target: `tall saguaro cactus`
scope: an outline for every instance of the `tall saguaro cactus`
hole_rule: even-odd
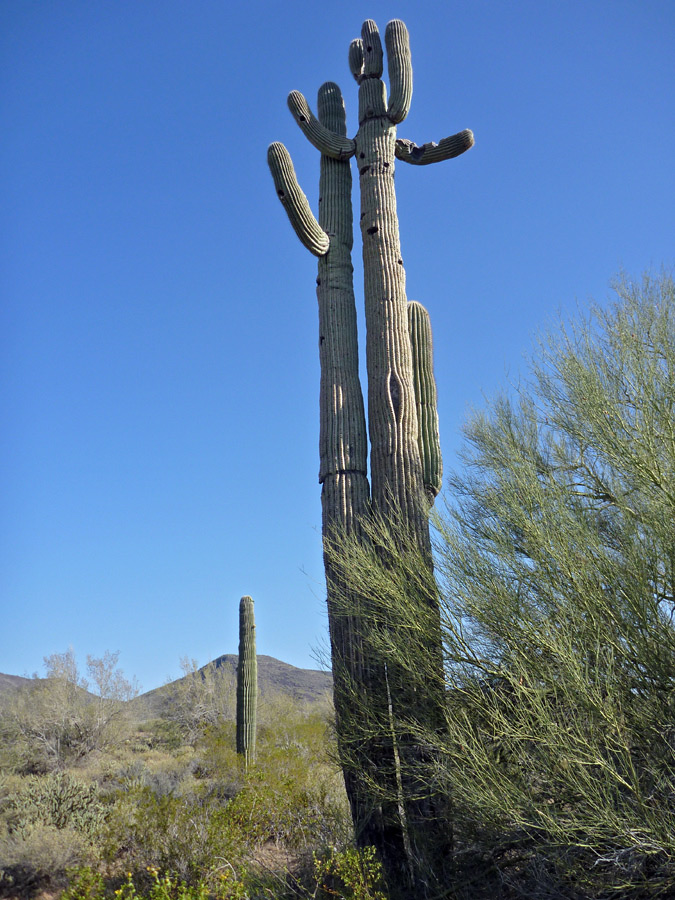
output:
[[[474,144],[471,130],[422,146],[397,137],[397,126],[408,115],[412,94],[412,69],[407,28],[398,19],[389,23],[385,33],[390,89],[388,100],[383,78],[383,52],[377,25],[368,19],[349,49],[349,67],[359,86],[359,127],[354,139],[347,138],[342,97],[336,85],[327,82],[320,90],[317,119],[302,94],[294,90],[288,97],[289,109],[306,137],[322,154],[318,222],[298,184],[288,152],[281,143],[271,144],[267,156],[277,192],[301,243],[319,258],[317,293],[319,307],[321,379],[320,404],[320,473],[329,617],[334,670],[338,736],[343,748],[350,739],[350,690],[369,702],[392,710],[392,716],[437,728],[441,719],[437,698],[425,704],[399,673],[387,670],[386,664],[372,665],[361,645],[357,603],[352,618],[336,614],[336,597],[350,586],[338,585],[327,548],[336,530],[361,537],[360,524],[371,508],[401,524],[431,565],[428,508],[440,488],[441,468],[428,315],[422,306],[407,304],[394,189],[395,160],[421,166],[458,156]],[[344,769],[357,833],[363,843],[375,843],[391,874],[404,858],[418,888],[427,889],[428,879],[413,877],[426,838],[437,826],[438,805],[428,791],[406,794],[402,772],[417,769],[424,750],[402,737],[398,745],[373,747],[366,740],[356,751],[363,766],[376,769],[374,781],[398,768],[399,797],[386,804]],[[361,200],[360,223],[363,247],[371,495],[366,476],[366,429],[359,381],[352,267],[351,157],[357,162]],[[439,683],[443,680],[439,628],[419,648],[437,662]]]
[[[237,675],[236,720],[236,749],[238,754],[242,756],[246,767],[255,761],[258,686],[257,679],[257,662],[254,611],[254,604],[251,596],[245,596],[240,599],[239,612],[239,641]]]

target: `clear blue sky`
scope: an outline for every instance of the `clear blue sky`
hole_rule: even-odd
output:
[[[453,466],[465,412],[518,373],[537,329],[609,293],[608,283],[621,267],[632,274],[672,264],[675,229],[675,4],[670,0],[567,0],[563,2],[334,3],[207,0],[4,0],[0,5],[0,208],[1,376],[0,671],[19,675],[41,669],[43,656],[73,647],[79,659],[119,649],[121,667],[147,690],[178,674],[183,654],[204,662],[237,648],[237,601],[245,592],[255,597],[259,651],[300,666],[315,667],[311,649],[325,642],[318,472],[318,334],[314,283],[317,264],[292,233],[266,167],[266,147],[274,139],[287,144],[312,207],[316,208],[319,154],[302,137],[285,105],[288,91],[299,88],[314,105],[317,89],[326,79],[339,82],[346,97],[350,134],[356,131],[356,88],[347,66],[347,48],[365,18],[403,18],[410,29],[414,72],[413,110],[398,132],[420,144],[471,127],[477,139],[475,148],[459,159],[421,169],[398,165],[396,186],[409,297],[427,305],[433,321],[445,467]],[[355,249],[357,296],[360,285],[360,244]]]

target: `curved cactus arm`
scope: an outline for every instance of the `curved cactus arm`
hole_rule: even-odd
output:
[[[474,136],[471,130],[467,129],[454,135],[442,139],[439,143],[431,142],[419,146],[408,140],[402,139],[397,139],[395,152],[396,158],[404,162],[415,165],[426,165],[457,157],[474,146]]]
[[[349,48],[349,67],[351,72],[358,84],[360,84],[363,77],[364,59],[363,41],[359,38],[352,41]]]
[[[292,91],[288,98],[288,106],[297,123],[309,141],[323,154],[331,158],[343,160],[348,159],[355,154],[355,142],[347,137],[333,132],[321,124],[313,114],[304,96],[298,91]]]
[[[442,462],[439,433],[437,407],[437,390],[433,370],[432,332],[428,312],[420,303],[411,300],[408,304],[408,318],[412,355],[413,374],[418,426],[418,442],[423,471],[424,489],[431,504],[442,488]]]
[[[399,123],[405,119],[410,109],[413,88],[411,56],[408,31],[404,23],[400,20],[393,20],[388,23],[385,32],[385,42],[387,53],[390,94],[387,113],[391,121],[395,124]]]
[[[381,78],[383,71],[383,51],[379,31],[376,24],[373,19],[367,19],[362,26],[362,38],[364,62],[364,76],[367,77]]]
[[[277,193],[287,213],[290,223],[304,246],[315,256],[320,257],[327,253],[330,243],[329,237],[319,225],[310,208],[306,196],[299,186],[290,155],[282,143],[276,142],[268,147],[268,163],[274,182]]]

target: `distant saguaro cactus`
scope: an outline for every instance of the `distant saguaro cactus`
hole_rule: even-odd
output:
[[[408,115],[412,94],[412,70],[407,27],[399,20],[390,21],[385,32],[390,88],[389,101],[383,81],[383,51],[376,23],[368,19],[349,50],[349,67],[359,86],[359,127],[354,139],[347,137],[343,100],[338,86],[329,82],[320,87],[316,119],[302,94],[294,90],[287,99],[290,110],[306,138],[322,153],[318,222],[296,178],[290,156],[282,143],[271,143],[267,154],[277,193],[300,240],[319,260],[317,283],[320,331],[320,481],[322,485],[323,534],[338,734],[344,768],[357,837],[362,844],[375,844],[392,879],[406,866],[419,895],[427,894],[431,863],[422,859],[446,804],[418,780],[426,752],[414,736],[415,725],[398,739],[354,737],[353,697],[358,696],[373,708],[392,711],[393,718],[436,730],[441,726],[443,676],[439,618],[435,633],[421,637],[419,651],[433,660],[438,674],[436,689],[419,690],[406,676],[368,658],[356,601],[350,617],[339,610],[340,599],[350,595],[350,585],[339,584],[331,560],[331,546],[336,533],[365,538],[360,524],[371,509],[400,523],[432,567],[428,510],[440,488],[442,473],[428,315],[422,306],[407,303],[394,188],[395,159],[413,165],[425,165],[458,156],[473,145],[473,132],[466,130],[439,142],[420,145],[396,137],[396,127]],[[360,186],[367,339],[368,417],[372,495],[366,477],[367,442],[363,398],[360,386],[351,250],[353,244],[350,158],[356,158]],[[398,797],[392,797],[391,782],[398,769]],[[390,782],[373,791],[379,777]],[[447,854],[437,843],[436,859]],[[359,781],[358,770],[368,770],[367,777]]]
[[[244,759],[246,768],[255,761],[257,712],[257,664],[254,607],[253,599],[249,596],[241,597],[239,608],[239,642],[237,674],[236,735],[236,750]]]

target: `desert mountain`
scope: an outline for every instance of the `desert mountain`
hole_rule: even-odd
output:
[[[269,656],[258,655],[258,682],[261,695],[278,693],[290,695],[294,699],[311,703],[319,700],[332,692],[332,676],[328,671],[300,669]],[[224,654],[202,668],[194,675],[188,675],[140,695],[129,702],[129,711],[137,721],[161,717],[166,713],[185,679],[193,677],[205,677],[209,669],[214,669],[217,677],[222,677],[229,690],[235,681],[238,658],[237,654]],[[0,702],[17,691],[23,690],[34,683],[34,679],[0,673]]]
[[[289,695],[295,699],[307,702],[316,702],[332,692],[332,677],[329,672],[318,670],[300,669],[266,655],[258,655],[258,682],[260,694],[280,693]],[[131,710],[134,716],[140,720],[160,717],[165,714],[181,684],[194,675],[188,675],[140,695],[130,702]],[[238,655],[225,653],[197,671],[204,678],[210,667],[214,669],[217,677],[220,676],[228,686],[235,683]]]

